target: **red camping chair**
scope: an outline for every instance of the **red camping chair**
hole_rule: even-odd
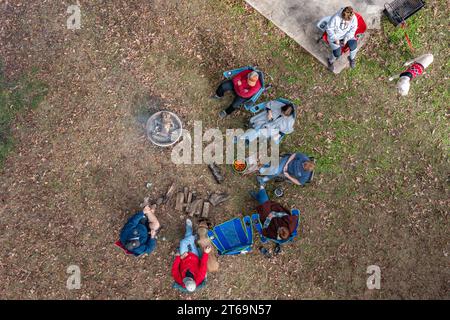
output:
[[[120,240],[117,241],[113,244],[118,247],[124,251],[126,253],[124,254],[130,255],[134,255],[133,253],[129,251],[124,247],[120,241]]]
[[[355,37],[358,41],[362,37],[365,32],[367,28],[367,26],[364,20],[360,14],[356,12],[355,13],[355,14],[357,18],[357,22],[358,24],[357,29],[355,33]],[[341,46],[341,54],[345,53],[349,51],[349,48],[347,44],[345,46]],[[324,32],[321,39],[326,43],[329,44],[328,39],[327,33],[325,32]]]

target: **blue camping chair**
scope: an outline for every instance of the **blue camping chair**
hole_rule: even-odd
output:
[[[252,250],[253,240],[252,220],[249,216],[245,216],[242,220],[238,217],[221,224],[208,231],[208,237],[216,248],[219,255],[233,255],[244,254]]]
[[[261,242],[264,244],[270,241],[280,245],[292,242],[297,235],[297,231],[300,219],[300,211],[297,209],[292,209],[291,213],[296,216],[298,217],[297,224],[295,230],[288,239],[284,240],[280,240],[268,238],[266,237],[262,234],[262,230],[263,230],[261,222],[259,218],[259,214],[256,213],[252,215],[252,219],[256,229],[259,234]]]
[[[292,184],[293,182],[289,179],[283,176],[278,176],[273,180],[276,182],[286,182]],[[305,183],[303,186],[303,187],[312,182],[315,174],[315,170],[313,170],[310,177]],[[309,158],[312,162],[316,163],[316,162],[315,158],[310,156]],[[286,156],[290,156],[292,154],[288,153],[290,154],[284,154],[279,158],[282,158]]]
[[[249,111],[255,114],[265,109],[265,107],[268,102],[265,102],[252,106]],[[294,103],[287,99],[283,98],[278,98],[274,100],[277,101],[278,101],[284,104],[292,104],[294,107],[294,117],[297,117],[297,107]],[[276,143],[279,144],[287,134],[280,132],[280,137],[277,141]]]
[[[223,74],[224,77],[229,80],[239,73],[245,70],[250,70],[255,71],[257,72],[259,76],[259,80],[261,81],[261,89],[254,95],[243,103],[245,109],[252,112],[252,108],[263,92],[267,91],[271,86],[269,86],[265,87],[264,75],[262,71],[258,70],[256,67],[252,66],[248,66],[228,71],[225,71]]]

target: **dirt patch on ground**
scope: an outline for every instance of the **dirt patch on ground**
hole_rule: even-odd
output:
[[[147,257],[131,258],[112,246],[123,224],[148,194],[155,201],[173,181],[193,187],[202,195],[212,190],[231,192],[232,200],[212,213],[215,222],[253,212],[254,204],[246,192],[256,186],[254,179],[242,179],[226,167],[226,183],[217,186],[205,165],[174,165],[170,160],[170,149],[156,148],[148,143],[142,126],[153,110],[166,109],[178,113],[187,129],[192,129],[194,120],[202,120],[204,127],[239,128],[248,115],[241,112],[220,123],[216,114],[226,104],[209,100],[225,69],[255,63],[268,73],[275,86],[269,96],[286,96],[299,103],[302,111],[296,131],[283,142],[282,151],[304,151],[317,156],[321,168],[315,183],[306,188],[286,187],[283,204],[301,209],[300,239],[285,248],[277,258],[268,261],[255,251],[245,256],[220,258],[221,273],[209,275],[207,287],[189,298],[217,299],[380,298],[448,298],[448,200],[445,115],[448,95],[442,94],[448,72],[445,50],[435,52],[436,62],[414,89],[430,95],[412,94],[407,101],[397,101],[388,84],[381,80],[391,68],[399,68],[401,57],[388,63],[388,48],[382,32],[373,36],[361,56],[359,70],[334,77],[263,18],[238,1],[125,1],[82,1],[82,30],[72,31],[65,28],[67,1],[44,3],[33,1],[2,4],[1,53],[6,76],[12,80],[36,67],[39,71],[36,77],[48,84],[49,94],[37,109],[19,117],[13,129],[16,145],[6,162],[0,178],[0,232],[1,236],[0,295],[5,298],[160,299],[188,298],[171,289],[170,268],[183,226],[183,217],[169,207],[156,212],[165,228],[166,241],[159,241],[156,251]],[[366,288],[366,267],[379,264],[382,271],[382,290],[371,291]],[[66,290],[67,267],[73,264],[81,266],[82,290]],[[425,13],[442,22],[446,9],[435,11],[441,4],[431,3]],[[430,32],[430,43],[444,43],[441,35]],[[154,184],[150,191],[145,188],[148,181]]]

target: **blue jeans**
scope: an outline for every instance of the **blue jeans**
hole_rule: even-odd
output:
[[[274,178],[278,176],[282,176],[283,174],[283,169],[289,158],[289,156],[286,156],[280,159],[279,167],[274,170],[273,169],[269,171],[271,174],[266,174],[260,178],[264,183],[266,183]],[[266,168],[270,168],[270,166],[269,164],[265,164],[260,170],[260,174],[263,174],[262,169]]]
[[[330,57],[330,61],[333,62],[338,58],[341,56],[341,46],[334,43],[335,42],[329,42],[332,52]],[[357,47],[357,40],[355,39],[351,39],[347,41],[347,45],[349,46],[350,50],[350,59],[354,60],[355,59],[358,48]]]
[[[180,255],[182,255],[187,252],[191,252],[200,257],[199,254],[198,249],[195,243],[196,238],[193,234],[191,226],[186,225],[186,229],[185,236],[180,242]]]
[[[267,193],[265,189],[260,189],[258,193],[256,194],[256,198],[257,202],[261,205],[270,200]]]

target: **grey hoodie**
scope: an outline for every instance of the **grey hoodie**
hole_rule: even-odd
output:
[[[358,26],[357,19],[356,15],[353,15],[351,21],[345,21],[342,17],[342,12],[344,8],[341,8],[337,13],[332,16],[327,25],[326,30],[328,37],[329,42],[334,42],[338,40],[344,39],[344,44],[350,39],[354,38]]]

